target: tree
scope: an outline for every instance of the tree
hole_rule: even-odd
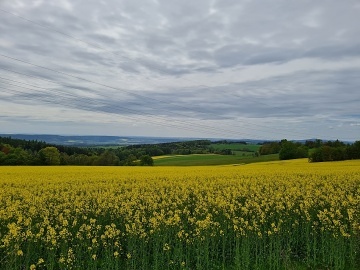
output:
[[[60,165],[60,154],[59,150],[55,147],[46,147],[42,149],[41,149],[38,154],[42,165]]]
[[[5,162],[6,157],[5,153],[1,151],[0,152],[0,165],[3,165],[4,160]]]
[[[96,165],[105,166],[118,166],[119,164],[119,159],[115,154],[114,152],[107,150],[105,152],[100,155],[96,161],[95,160]]]
[[[295,159],[296,157],[296,150],[297,148],[295,144],[291,142],[287,141],[286,142],[282,142],[281,147],[281,149],[279,153],[279,159],[282,160]]]
[[[63,151],[60,155],[60,164],[63,165],[69,165],[69,159],[70,159],[68,154],[67,153],[63,153]]]
[[[11,151],[8,155],[8,157],[12,156],[13,158],[13,162],[8,164],[11,165],[27,165],[30,163],[31,157],[29,153],[19,147],[12,149]]]
[[[281,146],[279,142],[269,142],[271,143],[266,143],[261,146],[259,150],[259,154],[262,155],[266,155],[279,153]]]
[[[323,162],[324,160],[323,153],[322,149],[318,148],[316,150],[315,148],[315,152],[314,150],[309,157],[309,162]]]
[[[140,157],[140,165],[143,166],[153,166],[153,162],[154,163],[152,158],[150,158],[152,157],[148,155],[144,155]]]
[[[130,154],[126,159],[123,164],[125,166],[134,166],[136,165],[135,162],[137,160],[136,156],[135,156],[132,154]]]
[[[0,151],[4,153],[5,155],[9,154],[9,152],[14,148],[12,147],[8,144],[0,144]]]
[[[347,158],[350,159],[360,159],[360,141],[356,141],[353,145],[348,146],[346,150]]]
[[[281,143],[281,149],[279,153],[279,159],[282,160],[295,159],[300,158],[304,158],[308,157],[308,151],[307,147],[303,146],[304,145],[294,143],[289,141],[283,140]]]

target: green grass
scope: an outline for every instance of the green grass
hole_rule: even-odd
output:
[[[241,151],[244,149],[248,149],[253,152],[256,152],[261,146],[262,145],[250,144],[246,145],[238,143],[231,143],[227,144],[212,144],[209,146],[217,150],[230,149],[234,151]]]
[[[154,166],[197,166],[224,165],[249,163],[278,160],[278,155],[270,155],[266,156],[254,157],[254,153],[257,152],[261,145],[251,144],[246,145],[239,143],[229,143],[225,144],[211,144],[210,147],[216,150],[231,149],[234,155],[201,154],[191,155],[172,155],[164,157],[154,157]],[[98,146],[98,148],[114,149],[118,147],[108,145],[106,146]]]
[[[252,157],[254,156],[254,152],[240,151],[232,150],[234,151],[232,151],[234,155],[244,157]]]
[[[258,162],[273,161],[278,160],[278,154],[255,157],[249,157],[245,156],[245,157],[237,155],[222,155],[205,154],[201,155],[185,155],[167,156],[162,158],[158,158],[154,160],[154,166],[193,166],[216,165],[223,165],[240,164],[244,164]]]

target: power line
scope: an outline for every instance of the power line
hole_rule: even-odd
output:
[[[47,70],[58,73],[64,75],[72,77],[78,79],[91,83],[104,87],[106,87],[115,90],[119,90],[119,88],[117,88],[103,84],[95,82],[92,81],[84,78],[79,77],[66,73],[49,68],[34,64],[26,61],[11,57],[1,54],[0,55],[0,56],[16,61],[30,65]],[[235,131],[226,131],[232,133]],[[203,124],[197,124],[201,126]]]
[[[66,105],[71,108],[77,109],[81,109],[87,111],[93,111],[89,109],[91,108],[71,102],[74,100],[68,99],[70,100],[66,100]],[[32,97],[32,100],[35,100],[44,102],[52,104],[64,105],[64,104],[52,98],[46,97],[40,98],[36,98]],[[155,119],[146,119],[147,124],[148,123],[152,123],[159,126],[167,127],[172,127],[179,128],[179,126],[178,125],[174,125],[170,123],[164,124],[163,122],[155,121],[153,120]],[[127,119],[134,120],[140,120],[145,121],[144,117],[137,117],[126,115],[122,115],[122,117]],[[10,93],[27,94],[27,92],[17,91],[19,90],[10,90],[12,91],[5,90],[1,91],[3,92]],[[8,85],[18,87],[29,90],[34,90],[34,89],[22,86],[21,86],[17,84],[8,83],[6,82]],[[196,130],[185,126],[180,127],[185,130],[192,131]],[[104,114],[114,115],[116,113],[114,113],[103,111],[100,112]],[[217,134],[218,135],[221,133]]]
[[[31,62],[26,61],[16,58],[1,54],[0,55],[1,56],[11,60],[23,63],[43,69],[51,71],[57,73],[67,76],[84,81],[100,86],[108,88],[115,90],[119,90],[122,91],[122,89],[99,83],[80,77],[70,74],[60,71],[50,68],[31,63]],[[126,90],[123,90],[127,93],[144,98],[148,98],[142,95],[136,94]],[[248,129],[258,131],[262,131],[264,130],[253,129],[255,128],[245,127]],[[234,133],[234,131],[227,130],[227,133]],[[255,126],[259,126],[263,128],[263,126],[258,125],[254,124]],[[150,99],[157,101],[157,99],[149,98]],[[202,126],[202,123],[197,125]],[[289,132],[287,133],[292,133],[296,134],[293,132]],[[165,101],[161,101],[161,102],[166,103]],[[217,130],[220,128],[216,128]],[[49,81],[51,80],[46,80]]]
[[[197,131],[203,131],[210,132],[223,135],[226,134],[239,134],[237,131],[220,129],[201,124],[194,124],[190,123],[187,121],[176,120],[172,120],[172,122],[180,123],[189,126],[195,126]],[[129,109],[126,107],[117,105],[116,108],[120,108],[128,111],[135,114],[146,115],[150,116],[153,118],[160,118],[165,121],[168,121],[168,119],[149,113],[144,114],[143,112],[139,112],[138,110]],[[17,81],[1,77],[0,78],[2,79],[22,84],[29,86],[34,87],[48,91],[49,89]],[[93,103],[93,100],[85,97],[81,97],[81,100],[85,102],[89,102]],[[101,102],[97,101],[98,104],[105,105],[114,105],[111,103],[109,103],[103,100]],[[57,90],[52,89],[50,93],[59,93],[63,94],[64,93]],[[79,97],[70,93],[66,92],[66,95],[69,96],[69,95],[75,98]],[[72,88],[74,87],[71,87],[66,86],[64,87]],[[242,133],[240,134],[244,135],[247,133]],[[142,106],[144,104],[137,104]],[[100,111],[103,112],[103,110]],[[18,73],[20,72],[15,72]],[[31,76],[34,77],[36,76]]]
[[[140,63],[135,60],[131,58],[109,50],[103,46],[96,43],[91,43],[72,35],[68,34],[53,27],[41,24],[34,21],[1,8],[0,9],[1,12],[6,13],[23,20],[38,26],[44,29],[50,30],[52,31],[73,39],[87,45],[100,49],[104,51],[115,55],[120,56],[133,62]],[[200,110],[196,110],[195,108],[190,108],[182,106],[181,105],[154,98],[131,92],[131,91],[119,88],[116,88],[99,83],[94,82],[86,79],[74,76],[60,71],[56,71],[48,68],[47,69],[61,74],[92,83],[94,83],[104,87],[115,89],[140,98],[144,98],[152,100],[161,103],[167,104],[171,104],[179,108],[190,110],[204,114],[209,115],[217,115],[213,113],[209,112],[204,112]],[[241,120],[237,121],[248,125],[246,129],[262,131],[265,129],[271,129],[271,133],[275,133],[274,130],[284,130],[284,129],[272,127],[268,127],[264,125],[260,125],[255,123],[248,122]],[[291,131],[285,130],[286,134],[291,134],[313,136],[308,133]],[[257,126],[262,129],[257,129],[251,128],[248,126]],[[209,87],[209,86],[200,84],[196,86]],[[192,82],[194,81],[184,78],[182,79],[187,81]],[[155,67],[152,68],[161,72],[161,70]],[[185,116],[187,115],[177,113],[180,115]],[[170,110],[160,109],[164,111],[168,111]],[[1,55],[5,58],[7,56]],[[240,97],[236,95],[232,96]],[[278,131],[277,134],[281,134]],[[40,68],[45,68],[44,66]]]
[[[217,129],[202,125],[194,124],[188,122],[177,120],[172,120],[170,124],[169,123],[163,126],[170,126],[184,129],[192,131],[198,131],[205,132],[215,135],[220,135],[224,136],[224,134],[229,135],[229,131],[222,131]],[[66,105],[75,105],[70,107],[77,108],[81,108],[88,111],[94,111],[88,106],[80,105],[77,103],[73,103],[73,100],[68,98],[71,96],[74,98],[79,98],[75,95],[70,93],[65,93],[67,96],[59,95],[64,93],[60,91],[52,89],[52,93],[59,93],[54,95],[66,99]],[[157,119],[160,121],[164,121],[168,122],[168,119],[163,117],[148,113],[145,114],[135,110],[127,108],[123,106],[116,106],[123,111],[131,113],[136,115],[145,116],[151,117],[151,119]],[[49,89],[9,79],[1,77],[0,78],[1,79],[16,83],[18,84],[6,83],[13,86],[19,87],[30,90],[34,90],[34,89],[26,87],[19,85],[20,84],[41,89],[48,91]],[[86,98],[81,97],[82,101],[86,101],[84,103],[96,106],[97,105],[108,105],[108,103],[103,101],[104,102],[95,101],[85,97]],[[240,133],[237,132],[237,135],[251,135],[244,132]],[[44,98],[37,98],[31,97],[36,100],[44,101]],[[52,101],[57,104],[61,104],[64,105],[63,103],[57,103],[53,97]],[[103,110],[100,110],[101,113],[109,113]],[[50,97],[46,97],[45,100],[50,101]],[[16,91],[22,94],[25,92]],[[112,115],[117,113],[110,113]],[[150,121],[147,119],[145,120],[148,122]],[[234,135],[231,132],[230,135]],[[10,92],[5,90],[5,92]],[[154,122],[153,120],[149,122]],[[158,124],[158,122],[155,123]]]
[[[65,36],[80,42],[83,44],[88,45],[112,54],[122,57],[131,61],[136,62],[135,60],[129,57],[110,50],[96,43],[91,43],[89,42],[52,27],[38,23],[34,21],[19,15],[7,10],[0,8],[0,11],[11,15],[15,17],[23,20],[33,24],[44,29],[47,29]],[[172,104],[172,105],[182,109],[188,110],[191,108],[184,107],[178,104],[173,103],[142,95],[141,94],[137,94],[127,90],[104,85],[105,84],[98,83],[82,78],[51,69],[34,65],[38,67],[47,69],[51,71],[55,72],[85,81],[97,84],[101,86],[121,91],[140,98],[143,98],[166,104]],[[255,123],[247,122],[240,120],[236,120],[248,125],[246,128],[259,131],[260,130],[248,127],[253,126],[260,127],[262,132],[266,128],[271,130],[274,134],[274,130],[278,130],[281,131],[282,129],[274,127],[268,127],[263,125],[259,125]],[[312,134],[300,132],[284,131],[287,133],[281,133],[277,132],[277,134],[290,134],[299,135],[312,136]],[[204,112],[192,108],[190,109],[199,113],[203,114]],[[196,87],[209,88],[211,87],[205,85],[199,85]],[[218,116],[213,113],[207,111],[206,115],[211,115]],[[161,70],[155,67],[152,68],[161,72]],[[193,82],[185,78],[182,79],[186,81]],[[22,61],[24,63],[28,62]],[[7,56],[1,55],[5,57]]]

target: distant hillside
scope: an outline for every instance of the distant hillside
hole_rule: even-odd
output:
[[[155,137],[121,136],[72,136],[50,135],[43,135],[11,134],[0,134],[0,137],[10,137],[14,139],[28,140],[30,141],[34,140],[41,141],[45,142],[49,144],[61,145],[74,146],[83,146],[87,147],[92,146],[122,146],[144,144],[154,144],[174,142],[182,141],[197,140],[190,138],[169,138]]]
[[[280,141],[251,143],[247,140],[188,140],[188,138],[177,141],[173,138],[127,137],[105,136],[67,136],[45,135],[8,135],[0,138],[0,165],[98,165],[102,166],[109,165],[113,166],[120,165],[132,166],[139,165],[154,165],[151,157],[162,156],[173,159],[167,156],[185,155],[190,156],[183,160],[171,160],[171,164],[175,161],[177,165],[183,164],[188,166],[189,164],[196,165],[233,164],[241,163],[245,159],[252,159],[248,162],[254,162],[269,158],[272,154],[281,159],[289,159],[309,157],[310,162],[334,161],[360,158],[360,140],[351,145],[337,140],[324,142],[320,140],[308,141],[301,143],[284,140]],[[164,164],[162,159],[157,165]],[[160,143],[153,143],[156,141],[163,141]]]
[[[74,136],[60,135],[53,135],[31,134],[32,135],[24,134],[0,134],[0,137],[10,137],[14,139],[17,139],[33,141],[33,140],[45,142],[49,144],[71,146],[85,147],[96,146],[124,146],[133,145],[156,144],[200,140],[206,139],[212,141],[224,141],[224,138],[215,138],[211,139],[203,138],[192,138],[170,137],[157,137],[135,136],[84,136],[78,135]],[[232,139],[226,139],[227,142],[233,142],[244,141],[250,144],[255,144],[264,142],[264,140],[238,139],[240,140]]]
[[[12,138],[11,136],[5,137],[0,137],[0,165],[85,165],[92,166],[96,165],[103,166],[107,165],[112,166],[119,166],[154,165],[151,156],[169,155],[170,154],[175,155],[208,154],[216,152],[230,154],[221,150],[217,150],[210,147],[212,141],[208,140],[201,140],[174,142],[169,142],[157,144],[137,144],[124,146],[104,147],[106,146],[90,147],[78,147],[71,145],[50,144],[36,139],[28,140]]]

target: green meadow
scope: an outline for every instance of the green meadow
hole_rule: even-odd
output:
[[[258,157],[252,157],[237,155],[226,155],[204,154],[198,154],[194,155],[175,155],[155,157],[154,160],[154,166],[194,166],[217,165],[238,165],[258,162],[273,161],[278,160],[278,154],[262,156]]]

